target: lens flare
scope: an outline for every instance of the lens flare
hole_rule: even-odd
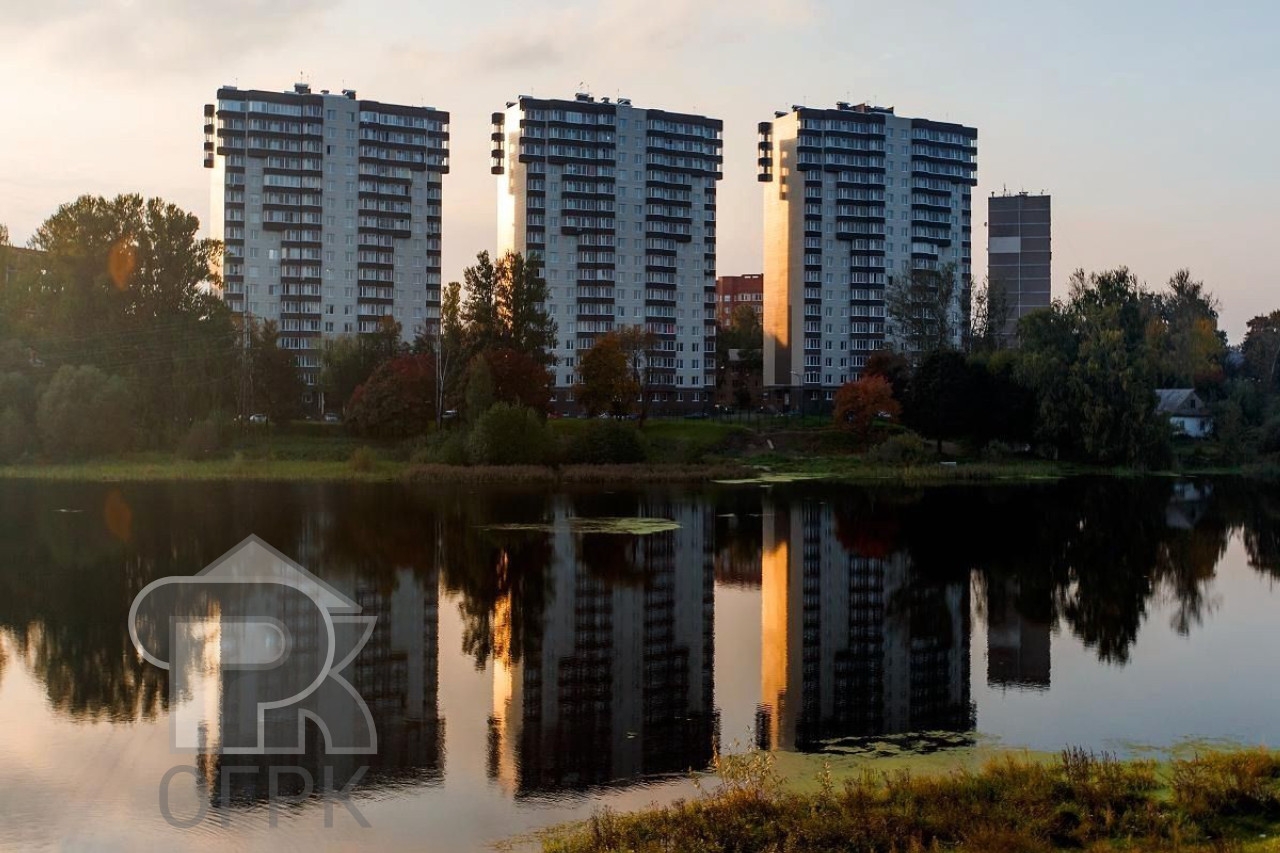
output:
[[[117,289],[123,291],[128,287],[136,270],[137,258],[136,248],[128,238],[121,238],[111,248],[108,259],[108,270],[113,283]]]
[[[121,542],[127,542],[131,540],[132,526],[132,509],[122,495],[119,490],[113,490],[107,495],[104,506],[104,520],[110,534]]]

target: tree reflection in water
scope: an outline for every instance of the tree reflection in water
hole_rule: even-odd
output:
[[[0,488],[0,631],[0,672],[18,665],[35,674],[56,712],[75,719],[155,719],[167,707],[167,674],[140,661],[129,640],[125,616],[135,592],[157,577],[193,574],[252,532],[387,614],[408,593],[428,651],[412,681],[419,712],[406,714],[403,639],[388,636],[380,671],[387,722],[418,766],[439,766],[438,730],[426,740],[399,725],[409,717],[437,722],[438,655],[463,654],[495,675],[495,699],[490,714],[489,774],[518,793],[586,786],[704,766],[718,743],[714,687],[714,584],[760,589],[764,637],[758,741],[767,747],[861,749],[858,740],[932,731],[948,744],[974,727],[969,652],[972,612],[987,625],[989,683],[1019,689],[1049,688],[1048,635],[1068,631],[1105,663],[1125,666],[1152,609],[1170,602],[1172,628],[1189,635],[1214,614],[1214,574],[1233,533],[1240,532],[1249,566],[1266,576],[1280,579],[1280,488],[1251,481],[1081,480],[1030,486],[865,489],[806,483],[771,487],[578,491],[556,495],[520,488],[429,489],[391,486],[221,484],[121,485],[6,484]],[[571,516],[653,516],[678,520],[680,530],[643,536],[571,533],[566,522]],[[440,589],[456,600],[464,626],[460,649],[436,650]],[[540,530],[492,530],[494,523],[544,525]]]

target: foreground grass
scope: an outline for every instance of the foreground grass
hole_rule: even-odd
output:
[[[721,787],[702,797],[632,814],[602,813],[584,823],[551,831],[542,838],[545,853],[578,853],[686,851],[794,851],[1022,851],[1036,853],[1069,850],[1110,851],[1280,851],[1280,753],[1257,750],[1206,755],[1161,765],[1149,761],[1119,762],[1071,749],[1054,761],[1043,762],[1007,757],[993,760],[979,770],[918,777],[905,771],[877,776],[868,772],[839,786],[827,775],[816,792],[796,793],[782,786],[768,755],[757,754],[721,762]]]

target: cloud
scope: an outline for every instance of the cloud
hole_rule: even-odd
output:
[[[653,64],[665,56],[702,42],[727,43],[769,31],[763,28],[795,27],[808,24],[815,18],[814,0],[613,0],[609,2],[581,3],[557,9],[536,8],[517,16],[505,16],[503,20],[483,31],[462,51],[462,58],[478,69],[502,71],[519,70],[531,71],[571,64],[578,67],[603,61],[614,67]]]
[[[195,0],[103,0],[93,3],[64,0],[47,0],[21,4],[0,19],[0,36],[24,50],[78,70],[87,69],[127,75],[158,75],[190,72],[206,67],[219,50],[235,58],[269,47],[278,47],[315,32],[325,15],[338,5],[339,0],[225,0],[213,5]]]

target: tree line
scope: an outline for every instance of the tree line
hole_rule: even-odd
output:
[[[1155,412],[1155,388],[1194,387],[1210,404],[1224,461],[1233,463],[1280,450],[1280,310],[1252,319],[1241,347],[1232,351],[1218,325],[1219,303],[1202,282],[1179,270],[1162,290],[1147,290],[1127,268],[1073,275],[1068,296],[1021,319],[1010,341],[1003,295],[989,287],[970,295],[951,270],[905,270],[886,291],[886,321],[896,348],[870,354],[862,376],[835,394],[836,423],[863,445],[879,445],[894,422],[935,443],[959,440],[978,452],[996,446],[1026,447],[1050,457],[1120,465],[1161,465],[1168,459],[1172,439],[1166,419]],[[198,217],[160,199],[125,194],[111,199],[86,195],[62,206],[38,228],[29,245],[43,254],[18,270],[0,291],[0,460],[91,456],[142,448],[208,449],[249,413],[262,413],[278,424],[302,416],[306,385],[276,323],[235,315],[220,296],[222,245],[199,237]],[[373,333],[320,340],[313,393],[346,419],[349,431],[372,439],[424,441],[438,460],[509,458],[507,436],[536,459],[554,390],[556,325],[546,310],[547,288],[538,256],[480,254],[461,279],[443,287],[439,314],[408,334],[390,317]],[[574,400],[583,412],[644,421],[650,414],[654,336],[642,326],[619,326],[576,352]],[[715,356],[725,397],[745,408],[758,391],[764,331],[752,309],[742,305],[720,332]],[[919,454],[920,440],[892,434],[885,454]]]
[[[1163,289],[1146,289],[1130,270],[1123,268],[1095,273],[1074,272],[1067,297],[1019,319],[1012,341],[1000,334],[1008,316],[998,292],[982,291],[974,301],[968,331],[957,346],[947,343],[951,337],[918,333],[905,351],[880,351],[869,356],[862,378],[839,389],[835,399],[835,421],[864,445],[889,436],[882,422],[896,420],[928,439],[962,441],[974,452],[996,445],[1032,448],[1045,456],[1107,465],[1162,466],[1169,463],[1174,436],[1166,417],[1156,411],[1156,388],[1193,388],[1210,406],[1223,461],[1234,464],[1259,454],[1280,451],[1280,412],[1275,364],[1280,345],[1280,312],[1251,320],[1242,346],[1233,352],[1218,325],[1219,301],[1185,269],[1174,274]],[[889,438],[900,451],[911,439]]]

